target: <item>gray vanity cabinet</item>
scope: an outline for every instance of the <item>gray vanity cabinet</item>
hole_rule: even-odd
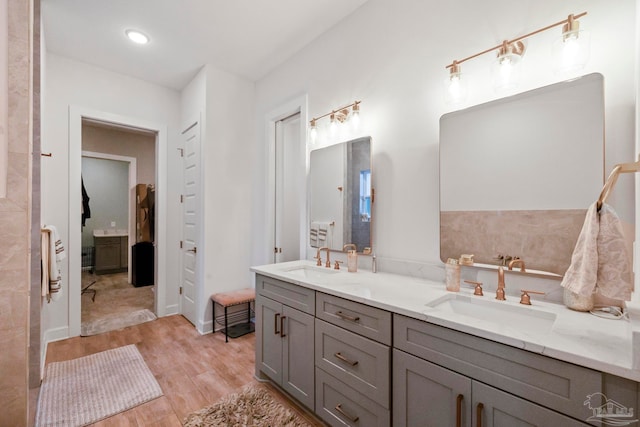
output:
[[[588,426],[586,424],[545,408],[541,406],[484,384],[470,378],[398,350],[394,350],[393,385],[395,391],[393,401],[393,426],[423,427],[430,426],[447,426],[526,427],[537,426],[541,427],[554,426],[571,427]]]
[[[299,306],[306,306],[308,301],[314,299],[315,292],[304,288],[274,279],[258,275],[256,279],[256,328],[259,332],[256,336],[256,368],[310,409],[314,408],[314,338],[314,316],[292,307],[288,303]]]
[[[128,249],[128,236],[112,236],[100,237],[94,236],[95,256],[95,270],[96,274],[101,274],[127,271]]]
[[[446,423],[452,416],[451,408],[456,406],[458,394],[463,394],[461,416],[467,422],[462,426],[587,426],[583,421],[591,414],[583,404],[588,395],[602,391],[602,373],[571,364],[407,317],[394,315],[394,367],[394,426],[415,425],[430,425],[431,410]],[[461,393],[460,377],[467,379],[471,385],[471,393]],[[434,398],[434,403],[424,400],[416,402],[414,396],[429,396]],[[402,397],[403,389],[409,388],[411,396]],[[421,418],[416,412],[422,407],[425,416]],[[481,402],[482,410],[478,412],[478,406]],[[408,366],[402,365],[408,359]],[[478,413],[482,422],[478,423]]]
[[[316,375],[316,414],[332,426],[389,426],[391,414],[390,408],[391,382],[390,368],[391,360],[391,314],[387,311],[337,297],[317,292],[316,297],[315,355]]]
[[[471,422],[471,379],[401,351],[394,349],[393,354],[393,426],[417,427],[422,426],[469,426]]]

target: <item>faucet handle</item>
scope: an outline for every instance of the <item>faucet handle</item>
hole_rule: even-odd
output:
[[[334,265],[334,269],[338,270],[340,269],[340,265],[338,265],[343,263],[343,261],[341,261],[335,260]]]
[[[322,266],[322,261],[321,256],[315,256],[312,258],[317,259],[316,266]]]
[[[466,280],[464,280],[464,282],[470,284],[470,285],[475,287],[474,291],[474,295],[481,296],[483,296],[483,291],[482,287],[483,283],[481,282]]]
[[[531,305],[529,293],[534,294],[545,295],[545,292],[541,292],[528,290],[521,290],[522,294],[521,297],[520,304],[529,305]]]

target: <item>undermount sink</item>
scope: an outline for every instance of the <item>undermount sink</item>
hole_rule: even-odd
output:
[[[284,271],[295,276],[306,278],[321,278],[331,274],[338,273],[335,269],[320,267],[315,267],[307,265],[302,265],[304,266],[299,266],[285,270]]]
[[[478,320],[484,322],[490,322],[503,327],[516,328],[522,331],[545,332],[550,332],[556,319],[556,314],[538,309],[525,305],[516,305],[483,297],[468,296],[459,294],[449,294],[425,305],[443,313],[454,314],[459,320]]]

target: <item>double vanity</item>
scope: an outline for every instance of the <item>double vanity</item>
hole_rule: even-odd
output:
[[[518,297],[508,296],[506,301],[499,301],[487,290],[484,296],[475,296],[471,288],[456,293],[446,292],[444,283],[393,274],[362,271],[354,273],[317,266],[312,261],[295,261],[251,268],[256,274],[256,376],[272,381],[331,426],[511,426],[527,425],[548,426],[623,425],[634,425],[640,405],[640,353],[634,350],[634,336],[640,339],[640,328],[628,320],[612,320],[570,310],[562,305],[532,299],[532,306],[520,304]]]

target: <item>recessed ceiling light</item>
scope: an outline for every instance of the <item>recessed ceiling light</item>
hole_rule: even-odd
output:
[[[147,44],[149,41],[149,37],[141,32],[136,30],[135,30],[130,29],[125,31],[125,33],[129,39],[135,43],[140,44]]]

